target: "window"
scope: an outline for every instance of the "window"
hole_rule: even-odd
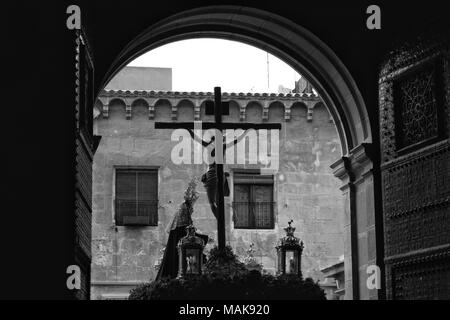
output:
[[[234,175],[234,198],[233,207],[234,213],[233,217],[234,223],[234,227],[240,229],[274,229],[274,213],[273,190],[273,176],[269,175],[261,175],[255,172],[236,172]]]
[[[115,214],[116,225],[145,225],[156,226],[158,222],[158,171],[154,169],[116,169],[116,176]]]

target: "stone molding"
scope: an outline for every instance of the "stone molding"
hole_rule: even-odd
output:
[[[450,257],[450,244],[446,244],[438,246],[435,247],[422,249],[402,254],[391,256],[385,259],[385,263],[391,263],[392,267],[396,267],[408,265],[412,265],[424,262],[428,262],[434,260],[438,260]]]
[[[344,223],[350,234],[349,241],[345,243],[346,267],[346,298],[359,299],[363,297],[371,296],[371,294],[361,289],[359,284],[365,280],[361,274],[361,270],[367,267],[372,261],[359,254],[360,247],[364,247],[363,241],[367,241],[370,235],[370,231],[374,226],[369,224],[362,226],[358,226],[358,220],[363,219],[367,221],[372,220],[375,211],[373,207],[362,209],[358,209],[357,203],[374,203],[373,197],[373,193],[366,193],[368,186],[372,184],[373,164],[374,152],[372,143],[362,143],[351,150],[349,154],[341,158],[330,166],[334,175],[344,183],[340,188],[348,203]]]
[[[178,105],[183,101],[189,101],[194,109],[194,120],[200,120],[202,103],[209,100],[214,100],[214,94],[211,92],[196,92],[152,91],[103,90],[95,103],[101,105],[100,110],[103,118],[109,118],[109,103],[113,100],[121,100],[125,106],[126,116],[128,120],[132,118],[132,111],[134,104],[138,101],[143,101],[148,108],[148,116],[151,121],[155,118],[155,105],[161,100],[168,101],[171,107],[171,117],[173,121],[177,120],[178,114]],[[303,104],[307,112],[307,122],[313,121],[313,112],[315,107],[321,103],[325,105],[320,97],[313,93],[295,93],[289,94],[261,93],[230,93],[224,92],[221,97],[225,101],[234,101],[239,107],[239,117],[240,121],[246,121],[246,111],[248,105],[255,102],[261,106],[262,112],[262,121],[268,121],[270,107],[275,103],[281,103],[284,108],[284,120],[289,122],[292,106],[297,103]]]
[[[349,155],[345,156],[338,160],[330,166],[333,171],[334,175],[345,183],[354,183],[362,177],[362,178],[370,172],[373,168],[373,147],[371,143],[362,143],[356,147],[351,150]]]
[[[435,156],[444,152],[448,152],[450,149],[450,139],[445,139],[435,144],[429,145],[423,148],[399,157],[388,162],[383,163],[381,166],[382,170],[394,169],[405,166],[410,166],[415,163],[421,161],[435,157]]]

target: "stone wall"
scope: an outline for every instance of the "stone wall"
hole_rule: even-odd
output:
[[[211,122],[211,116],[204,116],[204,103],[194,103],[188,99],[178,99],[176,110],[169,99],[160,99],[154,104],[133,104],[133,108],[127,108],[125,98],[116,99],[112,94],[108,97],[107,110],[105,114],[105,105],[98,101],[97,108],[104,113],[95,120],[96,134],[101,135],[102,139],[94,158],[93,196],[92,289],[92,298],[97,299],[112,294],[126,293],[136,283],[152,280],[156,275],[154,265],[167,241],[167,227],[183,199],[183,193],[191,177],[200,177],[206,170],[206,165],[175,165],[170,158],[171,150],[177,143],[170,140],[171,130],[154,129],[154,121],[191,121],[195,118]],[[230,116],[225,117],[225,121],[281,122],[279,172],[274,176],[275,228],[271,230],[252,230],[234,229],[232,219],[233,211],[231,205],[233,197],[232,178],[231,174],[231,195],[225,199],[226,220],[226,238],[237,254],[243,256],[251,243],[255,244],[255,256],[269,272],[275,272],[276,252],[274,248],[279,237],[284,235],[284,228],[289,220],[293,218],[297,236],[301,238],[305,246],[302,262],[303,274],[320,281],[322,276],[320,269],[336,263],[344,251],[343,219],[344,205],[339,180],[333,176],[329,166],[341,156],[340,140],[327,110],[318,97],[302,98],[291,97],[284,102],[268,103],[261,98],[252,96],[246,105],[237,101],[230,102]],[[145,227],[113,226],[114,166],[159,166],[159,226]],[[203,184],[199,182],[198,189],[200,197],[196,204],[193,219],[199,231],[217,240],[215,219],[210,210]],[[225,167],[225,171],[254,166],[230,165]],[[106,101],[104,96],[100,96],[101,101]]]

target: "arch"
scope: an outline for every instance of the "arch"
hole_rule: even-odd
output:
[[[249,100],[251,101],[248,101],[245,107],[245,114],[246,121],[251,122],[262,122],[263,114],[263,107],[260,102],[253,100]]]
[[[177,107],[181,107],[182,105],[182,103],[186,103],[186,102],[192,106],[190,107],[194,107],[195,104],[194,103],[191,99],[185,98],[180,99],[177,103]]]
[[[305,76],[329,107],[342,143],[342,154],[346,155],[354,148],[362,143],[372,143],[371,127],[365,105],[357,85],[344,65],[328,46],[306,29],[279,15],[254,8],[233,6],[208,6],[181,12],[154,24],[129,43],[116,58],[112,66],[103,79],[102,87],[111,80],[114,75],[129,62],[145,52],[165,44],[179,40],[191,38],[212,37],[238,41],[249,44],[272,53],[287,63],[301,74]]]
[[[133,108],[134,107],[142,106],[148,109],[149,105],[147,101],[143,98],[138,98],[134,99],[131,103],[131,107]]]
[[[126,104],[125,100],[119,97],[115,97],[109,101],[108,106],[108,113],[110,118],[114,118],[116,117],[121,118],[126,116]]]
[[[347,221],[345,227],[346,241],[344,253],[346,273],[345,293],[347,297],[353,298],[378,296],[378,293],[369,293],[365,285],[366,269],[367,265],[382,263],[382,246],[378,250],[378,243],[383,243],[375,231],[376,212],[374,194],[373,162],[370,156],[373,152],[372,141],[372,130],[366,107],[356,83],[343,63],[329,47],[309,31],[287,19],[273,13],[248,7],[227,5],[202,7],[178,13],[160,21],[150,27],[135,38],[120,52],[98,88],[102,88],[120,70],[134,59],[146,52],[171,42],[195,38],[216,38],[237,41],[265,50],[282,60],[308,79],[330,111],[341,142],[341,158],[331,166],[334,174],[344,183],[341,189],[344,195]],[[238,93],[237,99],[249,99],[244,93]],[[278,97],[292,97],[292,94],[279,94]],[[371,244],[370,257],[366,254],[368,245]],[[241,109],[241,122],[246,117]]]
[[[241,107],[241,101],[240,101],[236,99],[229,99],[230,103],[233,103],[238,106],[239,110]]]
[[[280,100],[272,100],[274,101],[270,101],[268,107],[269,109],[273,106],[277,104],[282,104],[284,108],[284,103]]]
[[[159,121],[167,121],[171,119],[172,113],[172,105],[169,99],[161,98],[157,99],[154,103],[154,118],[158,120]]]
[[[260,106],[262,109],[263,107],[263,106],[260,101],[256,100],[248,100],[245,106],[246,110],[248,106],[252,104],[256,104]]]
[[[290,118],[292,122],[294,121],[298,121],[304,119],[305,119],[306,122],[307,112],[308,108],[306,104],[300,101],[296,101],[298,102],[293,103],[290,109]]]
[[[165,98],[158,98],[158,99],[154,101],[154,105],[156,109],[156,106],[160,105],[165,102],[166,103],[168,103],[171,108],[172,106],[171,101],[169,99]]]
[[[320,122],[329,123],[330,115],[328,110],[324,104],[323,102],[319,101],[313,106],[314,114],[314,119],[315,123],[316,121]]]
[[[240,116],[240,109],[241,109],[240,105],[238,101],[233,99],[230,99],[229,102],[229,114],[228,116],[224,116],[224,122],[239,122]]]
[[[270,103],[268,109],[269,109],[268,116],[268,121],[271,122],[284,122],[285,120],[285,105],[280,101],[277,100]]]
[[[177,120],[180,121],[193,121],[194,119],[194,111],[195,105],[193,101],[185,98],[186,99],[181,99],[177,104]]]
[[[119,97],[115,97],[109,101],[108,106],[110,108],[118,104],[118,105],[122,105],[125,110],[126,105],[126,101],[123,99]]]
[[[205,104],[206,101],[215,101],[211,99],[205,99],[201,101],[200,108],[200,119],[203,121],[214,121],[214,116],[212,115],[206,115]]]
[[[143,98],[135,98],[131,103],[131,112],[134,118],[134,116],[137,116],[143,118],[147,118],[149,107],[149,103]]]
[[[198,105],[201,106],[207,101],[214,101],[214,99],[208,98],[201,98],[200,100],[199,98]]]

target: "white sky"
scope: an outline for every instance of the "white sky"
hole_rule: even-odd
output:
[[[131,62],[128,66],[155,67],[167,67],[172,68],[172,91],[213,91],[214,86],[222,86],[222,92],[230,92],[277,93],[279,84],[291,89],[295,88],[293,83],[301,77],[295,70],[273,55],[268,54],[269,68],[269,88],[267,73],[267,52],[239,42],[219,39],[202,38],[178,41],[159,47],[144,54]]]

